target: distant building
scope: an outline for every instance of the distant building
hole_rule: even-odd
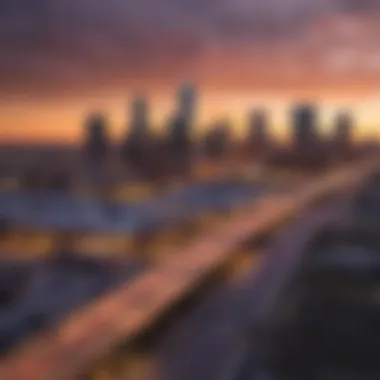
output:
[[[301,105],[296,107],[293,111],[293,137],[294,147],[295,151],[299,153],[310,152],[310,149],[314,150],[319,140],[318,134],[317,115],[317,110],[315,106],[311,105]]]
[[[109,152],[109,141],[107,127],[107,122],[104,116],[100,114],[94,114],[89,116],[85,124],[85,145],[84,149],[86,157],[90,162],[95,163],[101,163],[106,159]]]
[[[206,136],[204,142],[204,150],[207,157],[216,159],[224,157],[227,155],[231,147],[231,132],[230,127],[228,122],[223,120],[216,123]]]
[[[320,135],[318,120],[318,111],[315,106],[306,104],[297,106],[293,109],[292,116],[292,142],[291,149],[288,155],[290,165],[294,168],[298,168],[304,170],[323,170],[329,162],[328,147],[322,139]]]
[[[267,115],[264,110],[254,110],[249,114],[248,123],[248,134],[246,144],[249,155],[259,156],[263,156],[267,151],[269,147],[268,122]]]
[[[136,169],[140,170],[144,164],[149,153],[149,108],[146,99],[142,97],[134,99],[131,106],[130,114],[131,116],[130,121],[129,132],[125,141],[122,147],[122,154],[124,159]]]
[[[144,97],[138,97],[133,100],[131,110],[131,117],[130,130],[132,135],[140,136],[143,138],[147,137],[149,126],[149,107],[147,101]]]
[[[194,122],[195,118],[196,109],[197,103],[197,93],[195,85],[191,83],[184,83],[180,88],[178,92],[178,107],[177,118],[181,119],[184,121],[186,128],[191,128]]]
[[[196,115],[197,95],[195,86],[190,83],[185,83],[180,88],[178,92],[178,100],[177,109],[173,117],[169,122],[166,144],[167,148],[167,163],[170,168],[170,171],[179,175],[184,175],[189,172],[191,165],[192,153],[193,149],[191,137]]]
[[[166,146],[167,164],[170,168],[170,172],[177,175],[184,175],[189,172],[191,164],[192,152],[192,143],[187,121],[183,118],[178,116],[170,121],[168,135],[166,141]]]
[[[333,153],[338,157],[344,159],[349,158],[352,154],[353,146],[352,137],[353,127],[354,121],[349,113],[340,113],[336,118],[335,122],[334,131],[334,135],[333,139],[332,144]]]

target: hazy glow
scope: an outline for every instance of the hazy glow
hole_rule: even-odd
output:
[[[5,104],[0,106],[1,118],[0,140],[4,142],[54,142],[75,143],[80,141],[83,132],[82,123],[88,113],[94,110],[103,110],[109,119],[110,129],[110,135],[115,139],[121,138],[126,131],[128,125],[130,96],[123,98],[116,98],[68,101],[46,103],[42,102]],[[279,139],[286,138],[289,124],[289,110],[296,98],[276,97],[240,94],[232,95],[226,95],[207,93],[201,97],[197,123],[197,133],[201,133],[207,129],[213,121],[219,118],[226,118],[230,120],[237,135],[241,135],[245,129],[248,111],[255,107],[263,107],[269,111],[273,132]],[[377,125],[380,118],[380,111],[378,107],[380,98],[370,97],[362,99],[333,99],[317,102],[320,106],[320,123],[322,132],[327,133],[331,130],[332,122],[335,115],[339,110],[351,109],[356,119],[357,125],[356,133],[359,138],[374,134],[379,135]],[[175,106],[172,95],[152,97],[151,102],[151,121],[155,130],[159,131],[165,128],[168,119]]]
[[[322,130],[328,131],[332,116],[339,107],[350,108],[358,121],[358,135],[372,134],[380,118],[377,111],[380,83],[380,50],[378,42],[380,31],[380,5],[378,0],[355,1],[345,0],[227,0],[221,1],[157,0],[42,0],[30,7],[30,0],[19,0],[1,5],[0,20],[0,141],[51,141],[76,142],[80,139],[82,121],[88,112],[100,110],[108,113],[113,137],[119,137],[125,129],[129,99],[133,92],[144,92],[151,99],[153,124],[158,129],[163,127],[174,107],[175,87],[185,78],[194,78],[200,85],[201,94],[198,124],[200,132],[215,118],[226,117],[231,119],[238,134],[242,132],[246,115],[251,107],[264,106],[271,112],[274,132],[280,137],[286,136],[287,109],[290,103],[299,99],[314,101],[321,105]]]

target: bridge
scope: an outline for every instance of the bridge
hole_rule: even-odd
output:
[[[248,204],[235,216],[201,236],[178,252],[170,252],[164,256],[169,258],[153,266],[142,273],[131,283],[109,292],[93,303],[80,309],[53,330],[35,337],[0,361],[0,378],[6,380],[64,380],[75,379],[86,374],[90,367],[122,344],[128,346],[147,331],[184,299],[196,291],[203,282],[231,259],[236,252],[236,248],[248,240],[257,239],[305,211],[308,208],[332,198],[338,199],[365,182],[379,167],[378,160],[374,159],[341,168],[298,188],[291,193],[269,195],[258,203]],[[288,247],[276,262],[270,261],[254,277],[255,291],[261,293],[263,286],[268,293],[272,287],[256,278],[264,277],[272,278],[267,274],[291,266],[285,271],[287,275],[298,259],[288,245],[295,239],[288,240],[280,244]],[[304,244],[308,237],[309,231],[324,223],[332,217],[333,210],[325,210],[317,217],[305,224],[298,240]],[[285,265],[279,266],[279,261]],[[267,294],[266,299],[271,300]]]

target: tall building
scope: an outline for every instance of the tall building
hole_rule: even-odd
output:
[[[144,97],[137,97],[131,102],[130,117],[130,123],[127,135],[122,146],[122,155],[125,161],[132,165],[136,169],[141,170],[146,160],[149,148],[149,109],[147,101]]]
[[[350,114],[346,113],[340,113],[337,117],[335,123],[335,140],[336,144],[345,146],[349,146],[352,142],[353,120]]]
[[[167,147],[169,155],[172,156],[173,160],[175,156],[178,159],[190,154],[191,146],[191,138],[189,128],[187,123],[184,118],[178,117],[174,117],[169,124],[169,129],[167,139]]]
[[[87,158],[92,162],[100,162],[106,159],[109,149],[109,144],[107,126],[107,122],[104,116],[100,114],[92,114],[87,118],[85,125],[85,154]]]
[[[131,114],[130,133],[133,135],[142,136],[146,136],[148,132],[149,122],[149,114],[148,103],[144,97],[137,97],[132,101]]]
[[[177,98],[177,108],[175,112],[174,117],[170,120],[168,134],[166,143],[167,149],[168,165],[178,174],[184,174],[190,170],[193,149],[191,138],[192,129],[194,125],[196,113],[197,98],[196,89],[194,85],[190,83],[185,83],[179,88]]]
[[[225,120],[221,120],[216,123],[206,136],[204,143],[205,154],[209,157],[218,159],[226,156],[231,148],[231,129],[229,123]]]
[[[194,122],[197,103],[197,93],[195,85],[189,82],[182,85],[178,92],[178,110],[177,117],[183,120],[187,128],[191,128]]]
[[[247,141],[248,153],[256,155],[262,155],[268,148],[269,143],[268,126],[268,120],[266,112],[263,110],[255,110],[250,112],[248,120],[248,136]]]
[[[316,107],[312,105],[301,105],[296,107],[293,111],[293,139],[294,147],[297,152],[310,152],[310,149],[314,150],[318,143],[319,139],[318,134],[317,111]]]
[[[342,158],[347,158],[352,152],[352,137],[353,127],[354,121],[349,113],[340,113],[336,118],[335,122],[334,131],[334,136],[332,146],[335,156]]]
[[[293,111],[293,150],[290,154],[289,158],[292,165],[303,170],[310,170],[315,171],[323,170],[329,163],[329,149],[325,142],[320,135],[318,120],[318,111],[316,107],[312,105],[299,105]]]
[[[185,118],[176,116],[169,122],[169,131],[166,140],[166,151],[165,153],[167,160],[168,171],[173,174],[181,176],[190,172],[193,147],[190,134],[188,121],[186,122]]]

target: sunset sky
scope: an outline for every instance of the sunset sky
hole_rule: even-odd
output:
[[[310,100],[321,105],[321,123],[327,132],[333,116],[340,108],[352,110],[358,122],[358,137],[378,132],[380,124],[380,0],[0,0],[0,141],[44,141],[75,142],[80,137],[82,121],[88,112],[100,110],[107,113],[115,138],[123,132],[128,116],[128,103],[133,94],[145,93],[151,99],[152,121],[159,128],[174,107],[175,87],[184,80],[191,79],[197,83],[199,91],[198,130],[203,131],[212,119],[225,116],[233,121],[237,131],[241,132],[248,109],[261,105],[271,112],[274,131],[281,136],[286,135],[287,111],[293,101]]]

